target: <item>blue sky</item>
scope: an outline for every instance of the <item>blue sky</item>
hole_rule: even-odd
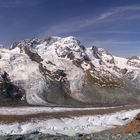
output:
[[[129,57],[127,56],[140,55],[140,0],[0,0],[0,42],[8,47],[13,41],[17,41],[23,39],[35,37],[43,38],[54,35],[63,37],[72,35],[78,38],[84,45],[89,46],[96,45],[97,47],[101,47],[107,49],[115,55]]]

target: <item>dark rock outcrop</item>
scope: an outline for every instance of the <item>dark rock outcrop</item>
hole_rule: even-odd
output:
[[[21,104],[25,104],[26,100],[25,102],[24,99],[23,100],[25,93],[24,89],[13,84],[9,78],[7,73],[5,71],[1,76],[2,80],[0,82],[0,105],[7,105],[5,106],[14,105]]]

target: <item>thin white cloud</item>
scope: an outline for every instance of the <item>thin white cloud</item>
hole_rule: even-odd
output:
[[[116,7],[114,10],[114,11],[119,12],[121,12],[131,10],[140,10],[140,5],[133,5],[129,6],[124,6]]]
[[[140,41],[127,41],[129,40],[123,41],[119,40],[115,40],[109,39],[111,40],[95,40],[94,43],[96,45],[99,47],[101,46],[105,46],[112,47],[117,45],[118,47],[118,45],[121,46],[125,47],[122,45],[126,45],[124,46],[129,45],[133,45],[133,46],[137,44],[138,46],[140,43]]]
[[[140,5],[134,5],[130,6],[122,6],[109,9],[107,12],[103,13],[100,15],[99,16],[87,19],[79,19],[81,20],[77,19],[78,20],[74,19],[74,20],[72,19],[66,22],[63,22],[59,24],[51,26],[46,32],[45,35],[48,34],[58,34],[71,32],[78,31],[85,28],[98,23],[106,20],[107,19],[111,18],[112,17],[116,14],[122,13],[123,12],[140,10]],[[135,18],[139,18],[139,16],[135,16]],[[132,15],[130,19],[134,18],[132,17]]]
[[[94,33],[105,34],[140,34],[140,32],[138,31],[123,31],[111,30],[113,31],[109,30],[107,31],[94,31]]]
[[[58,24],[57,22],[57,25],[54,25],[50,27],[49,28],[46,32],[46,34],[57,34],[70,32],[77,31],[84,28],[94,24],[111,16],[112,14],[113,16],[113,12],[109,12],[101,14],[99,17],[96,17],[88,19],[84,19],[78,20],[80,19],[76,20],[74,18],[74,20],[72,19],[66,22],[65,22]]]
[[[92,43],[98,47],[105,48],[111,52],[112,50],[112,54],[116,55],[117,56],[121,56],[125,57],[123,56],[127,57],[137,55],[139,56],[140,49],[139,45],[140,47],[140,41],[136,41],[120,40],[116,40],[111,39],[107,40],[96,40]]]

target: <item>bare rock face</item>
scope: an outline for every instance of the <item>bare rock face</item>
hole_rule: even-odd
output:
[[[26,104],[24,100],[23,99],[25,95],[25,93],[24,89],[13,84],[9,78],[7,73],[5,71],[2,75],[1,73],[0,86],[0,94],[1,92],[0,101],[0,105],[4,105],[8,106],[15,105],[19,105]]]
[[[124,133],[140,133],[140,112],[128,125],[124,130]]]

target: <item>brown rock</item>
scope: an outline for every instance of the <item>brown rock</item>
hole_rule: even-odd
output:
[[[140,112],[127,126],[124,130],[124,133],[137,133],[138,132],[139,134],[140,130]]]

